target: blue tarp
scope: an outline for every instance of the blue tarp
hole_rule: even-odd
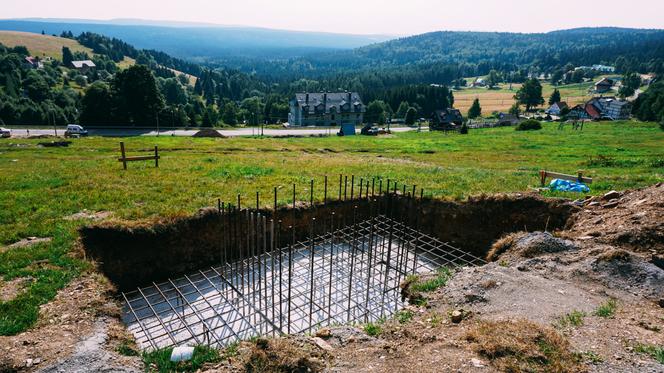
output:
[[[559,179],[553,179],[549,185],[549,189],[553,191],[574,192],[589,192],[590,190],[588,186],[583,183],[576,182]]]

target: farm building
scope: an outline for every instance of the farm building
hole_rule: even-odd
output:
[[[498,117],[498,124],[501,126],[512,126],[517,124],[521,121],[517,115],[504,113],[499,113],[497,119]]]
[[[630,117],[631,109],[631,104],[626,101],[617,99],[614,97],[597,97],[592,99],[586,104],[585,109],[589,116],[593,119],[607,119],[616,120],[627,119]]]
[[[72,61],[69,67],[72,68],[76,69],[84,73],[96,67],[96,66],[93,61],[89,60],[82,60],[78,61]]]
[[[360,125],[363,123],[363,115],[366,110],[360,96],[357,92],[340,92],[332,93],[320,92],[318,93],[298,93],[290,102],[289,123],[294,126],[340,126],[345,124]]]
[[[463,121],[463,117],[461,113],[458,109],[450,108],[440,110],[436,110],[433,114],[431,119],[430,128],[435,130],[436,129],[447,129],[452,128],[456,126],[460,126]]]
[[[607,92],[611,90],[615,82],[611,79],[605,78],[603,78],[595,84],[595,92],[598,93],[603,93]]]
[[[568,108],[568,106],[566,102],[557,102],[553,104],[545,111],[545,112],[550,115],[560,116],[563,110]]]
[[[39,57],[33,57],[29,56],[24,58],[24,65],[29,68],[38,69],[40,69],[44,67],[43,63],[40,59]]]

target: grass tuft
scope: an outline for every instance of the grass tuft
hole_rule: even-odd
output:
[[[578,358],[572,353],[569,342],[554,330],[526,320],[519,320],[515,321],[483,321],[476,324],[466,335],[466,340],[472,344],[473,350],[488,359],[499,371],[514,372],[570,372],[580,370],[581,366]]]
[[[395,316],[397,320],[398,320],[400,324],[403,324],[407,323],[413,319],[414,315],[413,311],[407,310],[400,310]]]
[[[423,282],[415,281],[411,286],[413,291],[420,292],[431,292],[436,290],[441,287],[445,286],[450,279],[451,279],[453,275],[453,271],[446,267],[442,267],[437,270],[436,277],[430,279]]]
[[[380,335],[382,332],[382,328],[379,322],[375,323],[370,322],[364,325],[364,331],[367,335],[375,337]]]
[[[646,354],[657,360],[660,364],[664,364],[664,346],[658,346],[638,343],[634,348],[634,351],[638,353]]]
[[[617,309],[617,303],[615,299],[611,298],[602,304],[595,310],[594,315],[601,317],[608,318],[610,318],[614,316]]]
[[[574,310],[561,317],[557,320],[557,324],[562,328],[575,327],[582,326],[584,323],[584,319],[587,315],[583,311]]]
[[[213,348],[206,346],[195,346],[194,352],[192,357],[189,361],[175,362],[170,361],[173,348],[162,349],[143,353],[142,358],[147,371],[157,371],[161,373],[172,372],[194,372],[200,369],[205,363],[215,363],[221,361],[221,357],[219,351]]]

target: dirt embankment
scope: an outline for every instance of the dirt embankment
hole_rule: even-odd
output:
[[[563,227],[575,208],[565,201],[543,199],[533,195],[507,195],[473,198],[465,202],[456,202],[426,199],[418,201],[399,195],[378,197],[371,202],[366,199],[349,201],[334,201],[324,205],[310,206],[306,205],[280,209],[276,212],[269,210],[259,211],[269,219],[275,218],[275,235],[280,246],[286,245],[294,234],[296,240],[307,238],[312,227],[312,219],[316,219],[313,229],[315,236],[329,231],[331,215],[334,211],[334,227],[338,228],[380,213],[405,222],[421,231],[478,256],[483,256],[492,241],[506,233],[522,230],[553,229]],[[193,216],[138,224],[119,221],[106,222],[81,228],[82,243],[88,255],[100,264],[100,268],[119,290],[127,290],[155,281],[159,281],[219,263],[224,255],[231,259],[237,258],[247,244],[249,223],[245,211],[223,216],[214,209],[206,209]],[[225,252],[223,247],[233,247]]]

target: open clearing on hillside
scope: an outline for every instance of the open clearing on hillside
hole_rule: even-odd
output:
[[[515,102],[514,96],[522,84],[512,84],[511,90],[509,84],[500,83],[496,88],[490,90],[486,88],[473,88],[469,87],[454,91],[455,103],[455,107],[461,110],[465,115],[472,104],[474,98],[479,98],[483,115],[488,115],[494,112],[506,112]],[[594,82],[588,82],[555,86],[548,82],[542,82],[542,94],[545,100],[545,104],[542,108],[548,107],[548,100],[555,88],[560,91],[562,101],[567,102],[570,107],[579,104],[587,102],[594,95],[588,91],[593,87],[594,83],[605,77],[611,77],[608,75],[604,75],[594,78]],[[472,78],[467,81],[474,81]]]
[[[67,46],[73,52],[85,52],[92,56],[93,53],[91,49],[83,46],[75,40],[48,35],[44,35],[26,32],[10,31],[0,31],[0,43],[8,47],[21,46],[25,46],[33,56],[46,57],[50,57],[57,60],[62,60],[62,47]]]

